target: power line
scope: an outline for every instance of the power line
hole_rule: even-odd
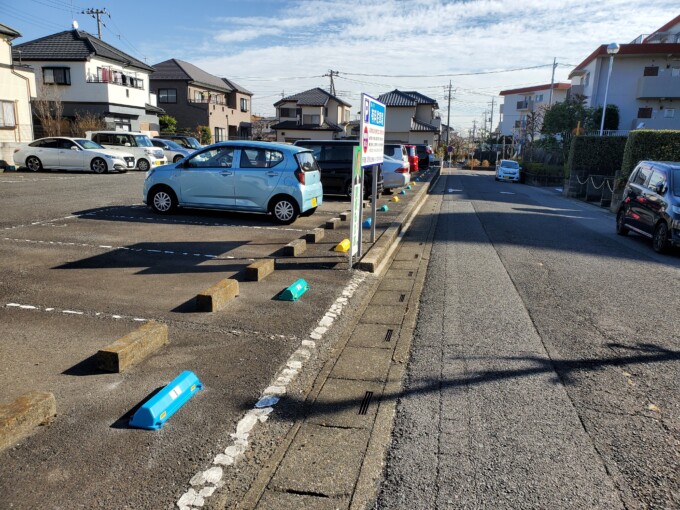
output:
[[[446,74],[424,75],[388,75],[378,74],[356,73],[351,73],[341,72],[341,74],[352,76],[369,76],[393,78],[427,78],[446,77],[467,76],[471,76],[503,73],[536,69],[552,66],[552,64],[543,64],[541,65],[510,69],[489,71],[483,71],[467,73],[452,73]]]

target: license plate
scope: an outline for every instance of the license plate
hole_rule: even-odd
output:
[[[317,205],[317,198],[313,198],[312,197],[311,202],[312,207],[316,207]]]
[[[127,162],[127,164],[128,168],[132,168],[134,167],[134,163],[132,162]]]
[[[160,166],[161,162],[158,160],[157,160],[153,162],[154,166]]]
[[[504,176],[504,179],[508,179],[508,180],[512,178],[509,176]]]

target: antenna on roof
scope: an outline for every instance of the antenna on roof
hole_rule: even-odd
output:
[[[72,23],[72,27],[74,30],[78,30],[79,26],[78,22],[75,20],[73,20]]]

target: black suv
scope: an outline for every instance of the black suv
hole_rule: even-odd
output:
[[[632,172],[625,187],[621,204],[617,213],[616,230],[619,235],[626,235],[630,230],[652,239],[653,247],[656,252],[663,253],[669,251],[671,246],[680,246],[680,162],[667,162],[641,161]]]
[[[339,194],[351,196],[353,147],[360,145],[358,140],[297,140],[294,145],[311,149],[321,169],[321,178],[324,194]],[[372,174],[371,167],[366,167],[364,174],[364,198],[370,198],[372,190]],[[380,169],[378,175],[378,196],[384,191],[382,170]]]
[[[416,149],[416,153],[419,159],[418,162],[418,170],[427,170],[429,167],[431,162],[430,159],[432,152],[432,147],[426,144],[413,144]]]

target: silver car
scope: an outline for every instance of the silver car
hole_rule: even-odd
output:
[[[194,149],[188,149],[171,140],[154,138],[150,140],[154,146],[163,149],[164,154],[168,161],[169,162],[176,163],[193,153]]]
[[[124,172],[135,167],[135,157],[130,153],[107,149],[90,140],[79,138],[57,137],[48,137],[39,139],[16,151],[13,156],[15,164],[20,167],[24,166],[32,171],[39,171],[45,169],[55,169],[89,171],[100,173],[112,171]]]

